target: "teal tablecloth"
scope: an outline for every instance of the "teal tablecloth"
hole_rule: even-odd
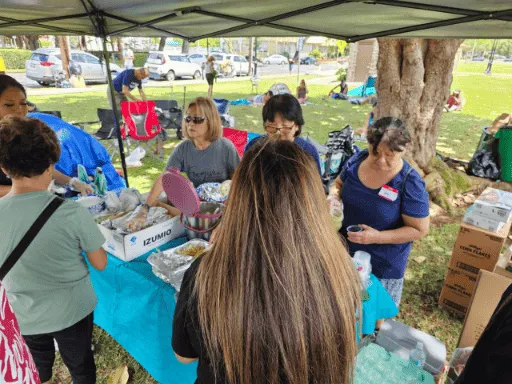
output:
[[[99,300],[95,313],[95,323],[108,333],[161,384],[193,384],[196,378],[197,363],[186,365],[179,363],[175,357],[171,346],[173,316],[176,302],[174,296],[176,292],[174,288],[154,275],[151,266],[146,260],[153,251],[130,262],[125,262],[109,254],[107,267],[104,271],[99,272],[91,268],[91,278]],[[369,290],[370,299],[363,303],[363,334],[373,333],[376,319],[395,317],[398,311],[391,298],[376,277],[372,275]],[[176,247],[187,241],[184,237],[170,242],[158,249],[163,250]]]

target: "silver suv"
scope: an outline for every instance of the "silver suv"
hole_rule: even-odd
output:
[[[57,48],[41,48],[33,52],[29,60],[26,61],[26,77],[37,82],[42,85],[46,86],[54,83],[55,75],[62,71],[61,51]],[[82,70],[82,75],[86,82],[107,82],[106,66],[95,56],[86,52],[75,50],[70,50],[71,60],[79,64]],[[111,63],[110,68],[113,78],[123,70],[118,65]]]
[[[176,77],[192,77],[195,79],[201,79],[202,75],[202,69],[198,64],[192,63],[187,56],[180,54],[174,54],[162,51],[155,51],[149,53],[145,66],[145,67],[149,69],[151,79],[159,80],[164,78],[169,81],[173,81]]]

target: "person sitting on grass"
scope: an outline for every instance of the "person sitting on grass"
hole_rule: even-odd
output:
[[[346,83],[345,79],[342,79],[340,83],[331,90],[328,95],[330,98],[337,99],[347,99],[348,87],[347,83]],[[339,87],[340,88],[340,92],[336,94],[335,90]]]
[[[269,90],[265,94],[261,95],[257,95],[250,99],[248,100],[250,101],[254,104],[252,105],[260,106],[265,105],[268,100],[273,96],[273,92]]]
[[[355,133],[361,137],[361,139],[365,140],[367,135],[368,131],[369,128],[373,127],[373,126],[375,119],[375,114],[377,103],[376,98],[375,101],[372,111],[370,111],[367,115],[364,125],[360,128],[355,131]]]
[[[461,91],[459,90],[455,90],[449,97],[445,106],[444,109],[445,112],[460,111],[461,111],[464,104],[464,100],[461,95]]]
[[[305,104],[308,100],[309,98],[308,93],[309,93],[304,79],[302,79],[298,88],[297,86],[296,93],[296,98],[299,100],[300,104]]]

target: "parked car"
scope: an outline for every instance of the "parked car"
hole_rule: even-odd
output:
[[[505,60],[506,58],[505,56],[501,55],[495,55],[494,58],[494,60]]]
[[[483,61],[486,59],[482,56],[474,56],[472,59],[472,61]]]
[[[202,70],[200,65],[191,62],[187,56],[180,54],[172,54],[162,51],[154,51],[149,53],[145,65],[149,70],[151,79],[157,79],[155,80],[166,79],[172,82],[175,78],[182,77],[192,77],[199,80],[202,76]]]
[[[316,58],[312,56],[307,56],[309,57],[301,58],[300,63],[306,65],[315,65],[317,62]]]
[[[277,64],[284,65],[288,63],[288,58],[284,57],[286,56],[275,54],[277,55],[272,55],[264,58],[262,59],[262,63],[267,65],[272,64]]]
[[[55,75],[63,70],[60,49],[58,48],[41,48],[32,52],[30,59],[26,61],[26,77],[37,82],[42,85],[47,86],[54,83]],[[78,50],[71,50],[70,52],[72,61],[76,62],[80,65],[85,82],[107,82],[107,78],[106,65],[95,56],[86,52]],[[112,63],[110,65],[110,71],[113,78],[123,70],[117,65]]]
[[[504,60],[504,62],[512,62],[512,56],[509,57]]]
[[[188,56],[188,59],[193,63],[197,64],[202,67],[202,65],[206,63],[207,59],[207,56],[202,54],[192,54]]]
[[[235,54],[215,53],[210,54],[215,58],[215,64],[218,66],[222,65],[228,62],[230,62],[232,66],[233,70],[232,75],[236,75],[240,76],[249,74],[249,65],[248,60],[244,57],[240,55]]]

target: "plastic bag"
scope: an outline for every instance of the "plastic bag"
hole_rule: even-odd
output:
[[[119,196],[119,200],[121,204],[121,211],[130,211],[134,210],[137,206],[143,202],[142,197],[138,191],[138,190],[132,188],[128,189],[128,188],[122,190]]]
[[[138,167],[142,166],[142,164],[141,159],[145,157],[146,153],[146,151],[140,146],[139,146],[134,149],[126,159],[126,162],[127,166],[134,167]]]
[[[448,379],[448,383],[453,383],[456,379],[462,372],[473,350],[473,347],[468,347],[466,348],[457,348],[454,352],[451,360],[449,366],[450,370]]]
[[[490,151],[484,150],[476,151],[468,165],[468,174],[484,178],[495,179],[500,179],[501,170],[495,160],[493,153]]]

